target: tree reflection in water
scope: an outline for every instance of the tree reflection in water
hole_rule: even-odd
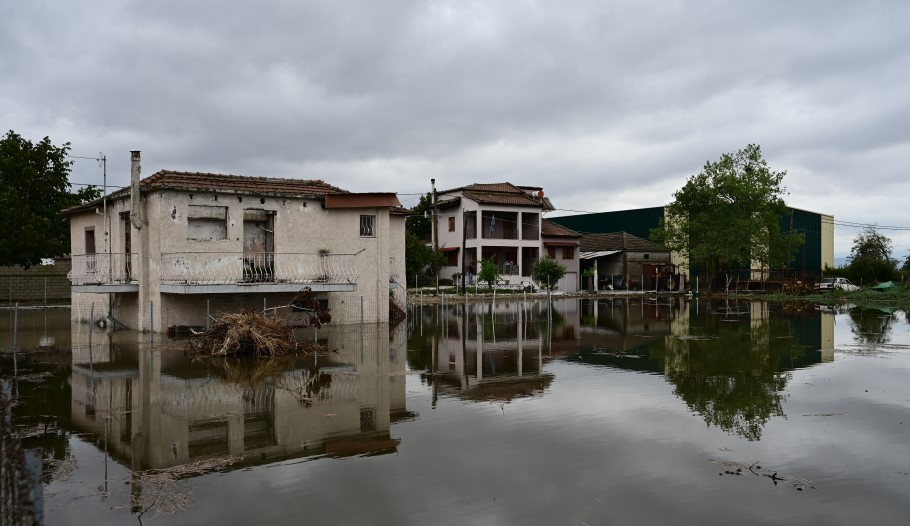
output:
[[[756,313],[756,309],[764,309],[767,304],[741,305],[734,315],[710,313],[700,319],[693,316],[690,328],[693,338],[670,336],[654,353],[665,359],[667,380],[675,385],[674,393],[682,399],[691,410],[701,415],[708,425],[714,425],[729,433],[734,433],[752,441],[760,440],[764,427],[773,416],[786,417],[782,405],[785,398],[784,390],[791,375],[786,372],[787,364],[793,365],[793,359],[805,354],[804,348],[796,344],[793,335],[791,319],[770,320],[770,312]],[[785,313],[775,313],[775,317],[786,317]]]
[[[896,318],[894,313],[886,310],[878,309],[869,309],[858,307],[854,307],[849,310],[849,314],[852,324],[851,331],[857,344],[870,346],[873,349],[879,346],[889,343],[891,339],[892,324]]]

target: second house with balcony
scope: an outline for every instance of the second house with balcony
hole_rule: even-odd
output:
[[[70,219],[73,268],[70,274],[74,319],[96,321],[108,316],[130,328],[160,332],[175,326],[204,326],[216,312],[249,309],[266,310],[287,306],[302,289],[310,289],[312,297],[331,310],[333,323],[389,321],[390,301],[404,305],[404,288],[397,288],[397,278],[404,273],[404,211],[394,193],[351,193],[321,181],[168,171],[160,171],[136,184],[103,198],[63,211]]]
[[[482,259],[491,260],[499,266],[501,279],[509,283],[530,283],[534,264],[539,258],[548,257],[555,259],[566,267],[566,275],[558,285],[558,290],[574,293],[578,288],[578,246],[581,235],[543,219],[543,214],[554,209],[541,187],[521,186],[506,183],[474,184],[437,193],[437,220],[438,246],[447,257],[446,265],[440,271],[440,277],[452,278],[463,272],[470,276],[476,273]]]

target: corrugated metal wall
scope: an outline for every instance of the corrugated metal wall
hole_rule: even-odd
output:
[[[804,234],[805,242],[797,251],[791,263],[790,268],[797,270],[822,271],[822,235],[821,214],[798,209],[790,208],[788,213],[781,217],[780,225],[781,231],[785,233],[794,230]]]
[[[559,217],[546,219],[571,229],[583,234],[590,233],[608,233],[624,231],[628,233],[644,239],[650,239],[650,229],[655,228],[664,216],[664,207],[647,208]]]

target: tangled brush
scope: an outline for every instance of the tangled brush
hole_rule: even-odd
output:
[[[277,317],[267,318],[252,310],[236,313],[226,313],[219,316],[203,334],[200,339],[194,346],[196,351],[203,355],[222,357],[229,356],[276,357],[294,354],[297,344],[292,328],[285,320]]]

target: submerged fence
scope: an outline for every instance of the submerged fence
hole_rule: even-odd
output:
[[[131,302],[116,296],[109,301],[107,295],[97,294],[90,298],[82,297],[71,304],[71,318],[78,323],[86,323],[144,331],[153,325],[160,326],[165,333],[169,328],[191,327],[198,328],[205,327],[222,313],[252,311],[283,318],[293,326],[308,326],[308,311],[297,302],[298,293],[287,293],[249,294],[172,295],[160,305],[149,302],[137,306],[134,295]],[[384,322],[394,323],[405,314],[407,303],[404,291],[392,295],[385,293],[371,296],[352,293],[328,293],[314,294],[310,297],[319,302],[321,310],[329,310],[332,325]]]
[[[40,452],[23,448],[20,440],[13,431],[11,409],[11,390],[8,382],[4,381],[0,383],[0,443],[0,526],[28,526],[42,524],[42,487],[40,478],[42,473],[42,460]]]

